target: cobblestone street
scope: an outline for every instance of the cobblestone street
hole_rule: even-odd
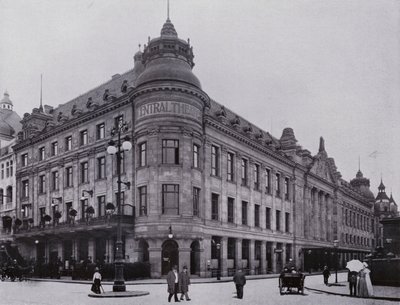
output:
[[[58,304],[56,305],[107,304],[119,305],[119,304],[152,305],[168,304],[167,297],[166,285],[162,284],[131,285],[127,286],[127,290],[142,290],[149,291],[151,295],[135,298],[124,298],[102,299],[89,298],[88,296],[90,285],[65,283],[47,282],[0,282],[0,304],[9,305],[23,305],[28,304],[43,305]],[[311,304],[322,305],[327,304],[356,305],[360,304],[373,305],[395,304],[395,302],[376,300],[370,300],[330,295],[306,290],[304,296],[295,294],[280,296],[277,284],[277,278],[272,279],[248,280],[245,287],[243,300],[236,299],[236,295],[234,286],[232,282],[218,283],[198,283],[191,285],[189,293],[192,300],[190,302],[182,301],[193,305],[232,304],[249,304],[253,305],[278,304],[287,304],[294,305]],[[318,286],[322,280],[321,276],[306,276],[306,286]],[[104,285],[104,289],[107,291],[111,290],[111,285]],[[344,274],[341,274],[339,280],[343,280]]]

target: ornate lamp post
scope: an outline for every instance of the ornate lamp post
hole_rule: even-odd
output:
[[[114,127],[111,131],[111,136],[118,135],[118,139],[116,143],[112,140],[108,144],[107,152],[111,155],[116,155],[117,177],[117,185],[118,189],[117,194],[117,236],[115,256],[115,277],[113,287],[113,292],[122,292],[126,291],[123,272],[124,270],[124,261],[122,247],[123,245],[122,240],[121,217],[121,183],[123,183],[121,180],[121,165],[122,157],[121,155],[123,151],[129,151],[132,147],[129,137],[125,137],[122,142],[121,138],[121,134],[128,130],[128,126],[126,122],[120,121],[118,126]]]
[[[338,267],[338,263],[337,250],[339,242],[338,240],[334,240],[333,243],[335,251],[335,283],[338,283],[337,275]]]

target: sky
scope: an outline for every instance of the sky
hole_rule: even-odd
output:
[[[396,201],[400,202],[400,81],[400,1],[396,0],[170,0],[170,17],[181,39],[190,39],[195,54],[193,71],[201,81],[203,90],[212,98],[280,139],[284,127],[292,127],[299,144],[314,155],[318,152],[319,137],[323,135],[328,156],[334,158],[339,171],[346,180],[354,178],[360,164],[362,173],[371,180],[371,189],[375,195],[382,176],[388,195],[392,191]],[[40,74],[43,74],[43,103],[54,106],[64,103],[110,79],[112,75],[130,70],[133,66],[133,54],[150,38],[158,37],[167,14],[167,0],[0,0],[0,95],[7,89],[15,109],[21,116],[39,105],[40,93]]]

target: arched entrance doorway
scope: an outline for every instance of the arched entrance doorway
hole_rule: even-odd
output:
[[[190,270],[191,274],[201,275],[200,274],[200,245],[198,240],[192,242],[190,248],[191,246],[190,265]]]
[[[179,266],[179,253],[178,244],[173,240],[168,240],[163,243],[162,248],[162,258],[161,256],[162,264],[162,275],[166,275],[171,269],[172,266],[175,265]]]

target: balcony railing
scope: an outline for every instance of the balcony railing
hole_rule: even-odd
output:
[[[98,226],[105,227],[112,226],[116,225],[118,219],[118,215],[108,215],[104,216],[96,217],[91,217],[77,220],[69,219],[68,221],[60,222],[41,223],[36,226],[34,226],[28,223],[24,223],[21,227],[15,230],[14,234],[24,234],[28,232],[37,232],[56,231],[60,230],[61,231],[65,228],[73,228],[77,229],[87,227],[94,227]],[[121,224],[127,224],[134,225],[134,216],[130,215],[121,215]]]

